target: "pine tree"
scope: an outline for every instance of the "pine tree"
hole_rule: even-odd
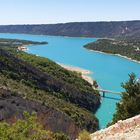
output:
[[[140,81],[139,83],[136,79],[136,75],[133,73],[129,75],[129,79],[128,82],[122,84],[122,86],[125,90],[126,91],[122,93],[122,99],[120,103],[117,103],[117,112],[114,114],[113,119],[113,123],[117,122],[119,120],[123,120],[134,116],[138,114],[140,114]]]

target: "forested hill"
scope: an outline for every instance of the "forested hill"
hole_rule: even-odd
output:
[[[53,35],[57,35],[75,37],[116,37],[131,37],[136,38],[140,37],[140,21],[120,21],[118,22],[77,22],[73,23],[57,24],[36,25],[18,25],[0,26],[0,32],[3,33],[25,33],[34,34]]]
[[[127,57],[134,60],[140,61],[140,42],[139,40],[129,39],[123,40],[107,39],[99,39],[98,41],[90,43],[84,46],[86,48],[90,50],[99,51],[112,54],[117,54],[117,55],[119,54],[123,56]]]

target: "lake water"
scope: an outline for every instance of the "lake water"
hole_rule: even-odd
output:
[[[34,45],[27,48],[29,48],[28,52],[49,58],[57,62],[61,63],[75,66],[83,68],[92,71],[92,72],[91,76],[95,79],[96,79],[101,88],[109,90],[117,91],[121,91],[123,90],[120,85],[124,81],[128,80],[128,74],[132,73],[132,72],[136,73],[139,78],[140,74],[140,64],[136,63],[120,57],[106,54],[99,53],[87,50],[82,46],[90,42],[96,41],[96,39],[94,38],[72,38],[66,37],[52,36],[38,35],[16,34],[10,34],[0,33],[0,38],[22,39],[26,40],[39,41],[46,41],[50,44],[46,45]],[[102,128],[106,127],[106,124],[112,120],[112,116],[115,111],[116,104],[119,100],[117,99],[120,99],[120,95],[112,94],[108,94],[105,96],[107,97],[102,99],[102,102],[101,106],[96,113],[96,115],[98,118],[100,122],[100,128]]]

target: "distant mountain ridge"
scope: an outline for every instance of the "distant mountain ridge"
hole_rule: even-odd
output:
[[[41,35],[39,34],[46,35],[66,36],[75,37],[92,37],[109,38],[126,37],[135,38],[139,38],[140,36],[140,20],[136,20],[134,21],[125,21],[99,22],[79,22],[67,23],[53,24],[27,25],[0,25],[0,33],[19,33],[36,34]]]

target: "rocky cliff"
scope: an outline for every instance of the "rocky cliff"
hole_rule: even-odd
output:
[[[92,140],[140,140],[140,115],[138,115],[136,116],[123,121],[121,120],[119,121],[115,124],[105,129],[103,129],[92,134],[91,135]]]
[[[35,102],[30,100],[25,99],[10,91],[3,87],[0,87],[0,121],[6,120],[7,122],[12,123],[16,121],[17,119],[21,119],[23,117],[23,113],[26,111],[30,113],[35,112],[37,112],[38,120],[44,127],[46,130],[50,130],[54,132],[63,132],[71,137],[73,140],[80,130],[70,118],[63,113],[60,112],[54,109],[44,105],[40,103]]]

